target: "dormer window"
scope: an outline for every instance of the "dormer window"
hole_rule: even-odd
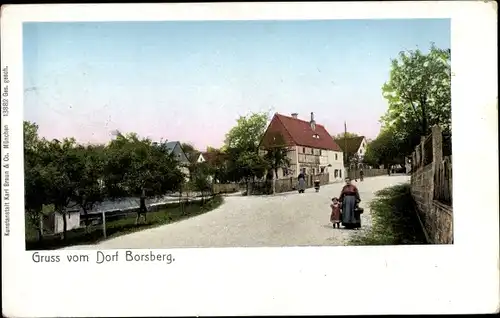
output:
[[[313,138],[318,139],[319,139],[319,135],[318,134],[314,134],[313,137]]]

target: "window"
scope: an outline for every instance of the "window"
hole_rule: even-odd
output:
[[[306,153],[306,148],[304,146],[302,149],[303,154],[304,153]]]
[[[323,154],[322,155],[322,150],[320,148],[319,153],[319,155],[322,156]]]
[[[312,174],[315,175],[315,168],[312,168]]]
[[[319,139],[319,135],[318,134],[314,134],[313,137],[313,138],[318,139]]]
[[[288,174],[288,169],[287,168],[283,168],[283,177],[286,177]]]
[[[321,174],[325,173],[325,167],[321,167]]]
[[[337,178],[338,176],[339,171],[340,170],[336,169],[334,171],[334,177]]]
[[[338,160],[338,156],[339,155],[335,154],[335,160]]]
[[[339,178],[342,178],[342,170],[339,170]]]

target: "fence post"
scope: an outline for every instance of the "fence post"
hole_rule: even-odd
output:
[[[432,128],[432,136],[431,134],[432,142],[432,151],[433,155],[432,170],[432,180],[430,192],[432,195],[431,201],[436,197],[435,190],[436,185],[436,181],[438,182],[441,180],[436,180],[436,177],[439,171],[439,167],[442,162],[442,132],[439,126],[435,125]],[[436,186],[440,186],[439,184]]]
[[[107,238],[106,227],[106,220],[105,209],[103,209],[102,212],[102,217],[103,231],[103,235],[105,239]]]
[[[432,128],[432,138],[433,162],[436,166],[436,164],[440,164],[442,161],[443,150],[442,149],[442,132],[440,127],[436,125],[435,124]]]
[[[426,138],[425,136],[421,136],[421,140],[419,145],[420,147],[419,151],[420,153],[420,163],[421,167],[424,167],[425,163],[425,142]]]

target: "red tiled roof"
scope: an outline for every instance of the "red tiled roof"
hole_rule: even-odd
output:
[[[356,137],[340,138],[335,140],[342,150],[346,152],[347,153],[354,153],[358,151],[362,142],[365,137],[363,136],[358,136]]]
[[[325,127],[316,123],[314,131],[312,128],[310,122],[276,113],[273,117],[264,136],[261,144],[264,146],[272,145],[273,141],[273,135],[280,133],[285,140],[285,144],[290,146],[294,145],[322,149],[326,150],[341,151],[341,149],[334,140],[332,136],[328,132]],[[319,137],[315,139],[314,134]]]
[[[201,152],[202,155],[205,160],[208,164],[213,165],[219,163],[225,159],[225,158],[224,154],[219,151],[211,151],[209,152]]]
[[[201,154],[207,163],[209,163],[215,159],[215,153],[211,152],[201,152]]]

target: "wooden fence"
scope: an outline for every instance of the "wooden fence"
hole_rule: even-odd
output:
[[[238,183],[222,184],[214,183],[212,186],[213,192],[214,194],[218,194],[233,193],[240,191],[240,186]]]
[[[363,169],[364,178],[379,176],[386,175],[388,173],[386,169]],[[353,180],[355,179],[359,179],[360,177],[360,169],[346,168],[347,174],[348,177]]]
[[[420,144],[416,146],[415,150],[412,155],[411,192],[415,201],[419,218],[427,238],[430,243],[443,244],[449,244],[453,243],[453,196],[452,192],[453,188],[451,145],[451,135],[446,135],[442,133],[441,128],[437,126],[433,126],[431,135],[421,138]]]
[[[436,169],[434,175],[434,199],[440,202],[452,206],[452,167],[451,156],[449,157],[444,157],[443,160],[436,165]]]
[[[263,181],[258,181],[250,183],[250,191],[252,195],[259,195],[272,194],[273,184],[273,180],[265,180]],[[276,193],[281,193],[286,192],[293,191],[298,189],[298,181],[297,177],[290,177],[276,180]],[[325,185],[329,183],[329,174],[320,174],[316,175],[306,175],[306,188],[313,188],[315,180],[319,180],[321,185]]]

